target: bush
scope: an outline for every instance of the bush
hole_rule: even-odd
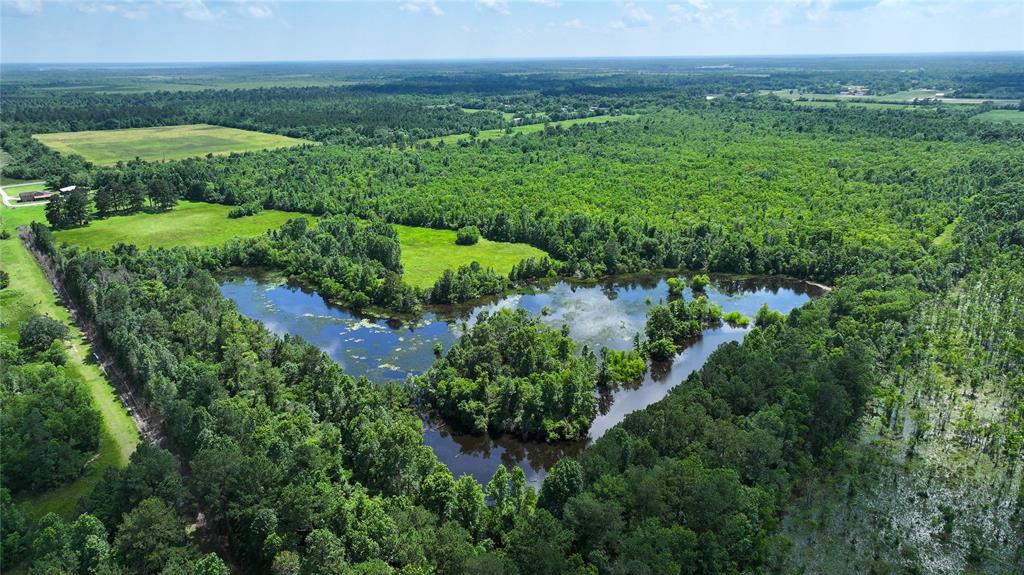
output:
[[[602,362],[598,381],[603,385],[613,386],[634,384],[641,380],[646,372],[647,366],[645,361],[641,354],[634,350],[621,351],[605,348],[602,352]]]
[[[737,311],[733,311],[723,315],[723,320],[730,325],[734,327],[749,327],[750,319]]]
[[[785,319],[785,315],[777,311],[768,308],[767,304],[763,304],[755,315],[754,320],[755,326],[761,328],[766,328],[772,325],[782,323]]]
[[[229,218],[239,218],[258,214],[263,211],[263,206],[257,202],[250,202],[237,207],[231,210],[228,215]]]
[[[10,276],[8,272],[4,270],[0,270],[0,290],[5,289],[10,286]]]
[[[42,352],[50,348],[54,341],[68,339],[70,334],[66,325],[61,322],[47,316],[35,315],[19,327],[19,348],[34,353]]]
[[[461,228],[457,231],[456,244],[461,245],[474,245],[479,241],[481,237],[479,229],[475,226],[468,226]]]
[[[666,280],[668,287],[670,297],[677,297],[682,295],[685,285],[683,281],[679,278],[675,277],[671,277]]]
[[[692,277],[690,281],[690,285],[691,289],[695,292],[703,292],[710,283],[710,279],[708,275],[704,274],[699,274]]]

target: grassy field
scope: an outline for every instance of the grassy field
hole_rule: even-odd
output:
[[[232,219],[227,217],[233,206],[182,201],[171,212],[157,213],[140,213],[124,216],[116,216],[94,221],[86,227],[55,232],[55,238],[61,241],[94,248],[106,249],[118,243],[131,243],[141,247],[197,246],[219,245],[234,237],[250,237],[260,235],[269,229],[278,228],[288,220],[302,214],[271,210],[266,210],[254,216]]]
[[[513,134],[519,133],[526,134],[543,131],[545,126],[560,126],[564,128],[579,124],[593,124],[632,119],[638,117],[634,115],[628,115],[610,116],[606,115],[552,122],[545,124],[530,124],[515,127],[511,129]],[[470,140],[470,134],[456,134],[447,136],[425,139],[420,141],[433,144],[443,141],[447,144],[451,144],[461,140]],[[507,134],[504,129],[495,129],[480,131],[476,140],[488,140],[503,137]]]
[[[71,342],[68,349],[69,360],[65,368],[69,375],[85,382],[96,408],[102,416],[98,454],[79,479],[67,485],[22,501],[25,508],[31,515],[38,517],[51,511],[69,517],[79,497],[90,492],[109,467],[126,465],[139,440],[139,436],[132,420],[121,404],[109,382],[92,360],[90,348],[81,333],[70,320],[68,313],[58,302],[48,282],[32,256],[25,248],[15,233],[10,238],[0,241],[0,261],[10,276],[10,286],[0,292],[0,308],[4,309],[0,332],[0,336],[16,340],[19,325],[34,314],[45,314],[67,323],[71,330]],[[4,228],[10,230],[19,225],[43,218],[42,207],[3,209]]]
[[[1012,110],[993,110],[971,117],[972,120],[992,122],[1008,122],[1018,124],[1024,123],[1024,111]]]
[[[119,243],[132,243],[141,247],[206,246],[222,244],[233,237],[251,237],[279,227],[289,219],[304,216],[312,220],[313,216],[290,212],[267,210],[255,216],[233,219],[227,217],[231,206],[183,201],[169,213],[143,213],[96,220],[87,227],[53,232],[57,240],[86,247],[105,249]],[[546,252],[525,244],[494,242],[484,239],[474,246],[459,246],[455,244],[456,231],[395,225],[401,244],[404,279],[410,285],[429,288],[446,269],[454,269],[475,261],[502,274],[507,274],[517,262],[528,257],[544,257]],[[24,225],[33,220],[46,221],[42,206],[5,210],[5,227]]]
[[[146,128],[38,134],[33,136],[47,146],[61,153],[78,154],[97,164],[109,165],[121,160],[127,161],[137,157],[149,161],[176,160],[210,154],[223,154],[293,146],[312,142],[283,136],[203,124]]]
[[[401,244],[401,261],[403,266],[405,282],[415,287],[428,288],[441,276],[446,269],[456,269],[473,261],[479,262],[482,266],[492,268],[500,274],[507,274],[517,262],[529,257],[545,257],[546,253],[534,247],[524,244],[494,242],[484,239],[471,246],[455,245],[456,231],[442,230],[396,225]]]

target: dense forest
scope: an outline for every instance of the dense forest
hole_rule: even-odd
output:
[[[454,573],[559,574],[833,572],[930,572],[941,560],[962,571],[1013,572],[1024,563],[1024,354],[1021,312],[1024,252],[1024,126],[975,121],[976,111],[803,107],[752,92],[777,87],[829,87],[858,75],[892,91],[943,79],[980,94],[1020,95],[1014,69],[994,65],[960,80],[956,62],[911,75],[880,65],[858,73],[839,60],[832,71],[794,72],[763,79],[664,70],[631,83],[630,65],[593,77],[550,71],[518,75],[479,72],[462,76],[402,70],[403,78],[345,87],[43,96],[23,85],[2,112],[7,174],[90,185],[92,202],[52,203],[53,228],[87,225],[89,219],[149,209],[155,217],[181,199],[234,205],[233,219],[275,207],[309,214],[265,234],[214,247],[92,250],[57,242],[46,224],[32,223],[30,243],[44,255],[163,436],[162,446],[140,445],[125,468],[111,469],[68,516],[30,517],[16,501],[77,478],[96,449],[98,418],[79,382],[64,375],[66,326],[40,314],[25,321],[15,339],[1,338],[3,568],[23,564],[29,573],[227,574]],[[695,271],[687,299],[682,281],[672,277],[665,302],[646,302],[647,322],[632,351],[590,349],[526,312],[503,309],[475,317],[421,377],[383,385],[350,376],[321,349],[246,318],[221,293],[213,273],[232,266],[271,268],[350,308],[372,307],[406,313],[503,292],[520,282],[555,275],[583,278],[662,269]],[[751,327],[741,342],[726,343],[662,400],[630,414],[575,456],[560,459],[535,490],[519,466],[500,466],[487,483],[454,474],[423,441],[423,408],[469,431],[544,441],[586,438],[601,390],[633,384],[706,330],[724,324]],[[131,161],[104,169],[48,151],[26,133],[172,124],[208,122],[317,139],[324,145],[158,163]],[[517,241],[546,250],[553,259],[522,261],[506,277],[475,264],[446,272],[430,290],[403,283],[400,245],[392,223],[456,230],[458,242]],[[764,307],[750,318],[724,313],[702,293],[712,272],[793,276],[832,284],[830,292],[783,316]],[[500,112],[551,118],[605,112],[638,111],[635,119],[452,144],[413,143],[423,137],[509,125]]]

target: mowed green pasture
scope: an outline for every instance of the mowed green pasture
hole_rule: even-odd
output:
[[[1024,111],[1012,110],[992,110],[972,117],[971,120],[991,122],[1008,122],[1018,124],[1024,124]]]
[[[473,246],[456,245],[456,231],[396,225],[401,245],[401,261],[403,268],[403,280],[414,287],[430,288],[447,268],[453,270],[477,260],[484,268],[492,268],[496,272],[503,275],[508,274],[514,265],[522,260],[530,257],[541,258],[547,256],[546,252],[526,244],[495,242],[483,239]]]
[[[120,161],[127,161],[137,157],[147,161],[177,160],[211,154],[224,154],[294,146],[313,142],[279,135],[202,124],[161,127],[37,134],[35,138],[47,146],[61,153],[78,154],[95,164],[110,165]]]
[[[204,246],[220,245],[234,237],[254,237],[281,226],[290,219],[298,217],[315,218],[307,214],[270,210],[266,210],[254,216],[232,219],[227,217],[232,207],[224,205],[182,201],[172,211],[159,213],[141,213],[95,220],[87,227],[53,232],[58,241],[91,248],[108,249],[118,243],[134,244],[141,247]],[[507,274],[517,262],[529,257],[543,257],[547,255],[544,251],[525,244],[495,242],[483,239],[473,246],[455,245],[456,231],[395,225],[400,240],[405,281],[412,286],[428,288],[448,269],[454,270],[475,261],[502,274]],[[5,226],[23,224],[34,219],[45,221],[42,206],[16,210],[14,221],[5,222]]]
[[[90,248],[107,249],[118,243],[132,244],[141,247],[200,246],[219,245],[234,237],[251,237],[260,235],[270,229],[276,229],[292,218],[300,217],[304,214],[272,210],[265,210],[257,215],[232,219],[227,216],[234,207],[216,204],[182,201],[170,212],[140,213],[124,216],[114,216],[94,221],[85,227],[53,232],[57,240]]]
[[[632,119],[638,117],[634,115],[619,115],[615,116],[605,115],[543,123],[522,125],[511,129],[512,134],[528,134],[543,131],[546,126],[558,126],[565,128],[580,124],[595,124]],[[442,141],[448,144],[456,143],[461,140],[470,140],[470,134],[465,133],[420,140],[426,143],[435,144]],[[489,140],[503,137],[507,135],[505,129],[493,129],[478,132],[477,140]]]

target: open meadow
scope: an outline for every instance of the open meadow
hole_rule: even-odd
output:
[[[96,220],[86,227],[55,231],[54,235],[59,241],[90,248],[107,249],[118,243],[134,244],[141,247],[204,246],[220,245],[234,237],[252,237],[279,227],[293,217],[314,218],[310,215],[276,210],[266,210],[255,215],[242,218],[227,218],[232,207],[218,204],[182,201],[171,212],[139,213]],[[505,276],[517,262],[529,257],[541,258],[548,254],[527,244],[495,242],[483,239],[473,246],[455,245],[456,231],[396,225],[401,244],[404,279],[411,286],[428,288],[448,269],[454,270],[475,261]],[[17,226],[34,219],[44,221],[42,207],[14,210]]]
[[[266,210],[253,216],[235,219],[227,218],[232,206],[182,201],[170,212],[147,212],[95,220],[87,227],[57,231],[54,235],[60,241],[91,248],[106,249],[118,243],[134,244],[140,247],[209,246],[221,244],[234,237],[253,237],[280,226],[290,219],[301,215],[293,213],[275,210]]]
[[[504,129],[485,130],[478,133],[476,140],[489,140],[515,134],[529,134],[543,131],[546,126],[568,128],[575,125],[584,124],[597,124],[615,121],[629,120],[638,117],[634,115],[602,115],[544,123],[522,125],[511,128],[509,133]],[[448,144],[471,139],[470,134],[465,133],[426,139],[421,142],[433,144],[441,142]]]
[[[526,244],[497,242],[484,239],[473,245],[455,245],[456,232],[451,230],[440,230],[418,227],[395,225],[401,244],[401,260],[405,282],[415,287],[428,288],[448,269],[454,270],[477,260],[485,268],[491,268],[499,274],[507,275],[515,264],[528,257],[541,258],[547,255],[544,251]]]
[[[112,165],[119,161],[127,161],[137,157],[147,161],[168,161],[213,154],[217,155],[286,147],[312,143],[304,140],[278,135],[203,124],[160,127],[34,134],[35,138],[50,148],[65,154],[77,154],[94,163],[102,165]]]

